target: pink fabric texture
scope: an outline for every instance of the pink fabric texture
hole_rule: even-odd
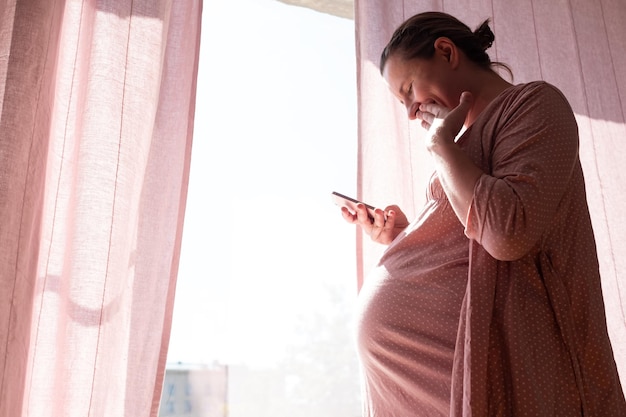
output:
[[[388,247],[375,270],[366,278],[361,295],[360,343],[362,362],[366,370],[367,416],[377,417],[418,415],[437,416],[608,416],[626,415],[626,407],[606,329],[595,244],[585,198],[582,172],[577,154],[578,144],[575,119],[562,94],[544,82],[536,82],[510,88],[491,103],[458,142],[475,164],[493,175],[483,175],[476,187],[465,234],[435,175],[426,207],[409,228]]]
[[[9,1],[0,4],[0,90],[1,96],[0,151],[0,417],[33,416],[157,416],[165,367],[185,205],[193,126],[202,1],[113,0],[109,1]]]
[[[411,218],[420,211],[426,200],[425,188],[432,169],[421,140],[423,133],[417,123],[410,123],[404,109],[389,92],[378,70],[380,52],[397,26],[415,13],[431,10],[439,10],[452,14],[475,28],[488,17],[497,39],[489,52],[493,60],[504,62],[512,67],[516,84],[545,79],[561,90],[572,106],[579,129],[581,162],[600,264],[601,281],[608,330],[621,380],[626,381],[626,240],[626,223],[621,213],[625,203],[626,180],[620,158],[626,151],[626,112],[622,104],[626,102],[626,78],[618,76],[626,71],[626,59],[621,52],[626,46],[626,35],[620,22],[626,18],[626,8],[615,2],[584,2],[554,3],[487,1],[464,2],[356,0],[356,17],[359,99],[359,198],[379,206],[397,203]],[[372,271],[386,248],[359,237],[360,282]],[[489,246],[489,236],[483,236],[480,228],[472,228],[485,218],[478,216],[473,219],[467,234]],[[479,398],[465,398],[480,404],[485,403]],[[562,288],[553,288],[557,294],[563,295]]]

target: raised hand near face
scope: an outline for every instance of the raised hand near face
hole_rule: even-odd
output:
[[[417,119],[421,120],[421,126],[429,132],[427,146],[428,147],[435,145],[440,141],[453,142],[455,138],[462,128],[473,103],[473,97],[471,93],[466,91],[461,94],[459,105],[453,109],[449,109],[433,102],[429,103],[422,103],[416,115]]]

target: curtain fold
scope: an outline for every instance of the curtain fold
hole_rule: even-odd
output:
[[[626,205],[626,179],[621,160],[626,151],[626,79],[621,74],[626,73],[626,57],[620,52],[626,49],[626,30],[621,23],[626,19],[626,7],[622,2],[601,0],[587,1],[580,0],[551,2],[490,0],[466,0],[451,2],[419,0],[355,0],[355,18],[357,41],[357,54],[359,123],[358,186],[360,199],[381,206],[396,203],[412,218],[424,200],[426,186],[431,170],[430,162],[421,145],[423,132],[408,121],[404,109],[390,94],[378,70],[379,55],[395,28],[415,13],[431,10],[443,11],[454,15],[473,29],[489,17],[497,39],[489,52],[492,60],[504,62],[513,68],[515,84],[543,78],[563,91],[575,111],[580,131],[580,154],[585,174],[589,204],[598,246],[608,326],[621,379],[626,382],[626,238],[626,221],[621,213]],[[357,239],[359,275],[360,283],[383,249],[360,235]]]
[[[0,5],[1,32],[0,45],[0,91],[2,95],[0,127],[0,392],[0,416],[98,416],[157,415],[167,352],[188,180],[194,116],[202,1],[111,0],[107,1],[37,0],[25,2],[10,0]]]

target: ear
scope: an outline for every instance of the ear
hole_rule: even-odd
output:
[[[435,55],[442,58],[446,60],[453,69],[457,67],[459,63],[459,53],[458,49],[454,43],[449,38],[445,37],[438,37],[434,43]]]

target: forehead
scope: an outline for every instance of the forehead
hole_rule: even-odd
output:
[[[411,62],[396,55],[391,55],[388,59],[385,65],[384,70],[382,75],[386,82],[393,91],[398,91],[402,85],[403,82],[410,77],[412,70]]]

